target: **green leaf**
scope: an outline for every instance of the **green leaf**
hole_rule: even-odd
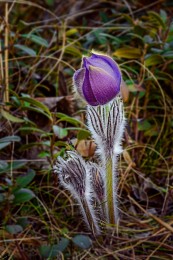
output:
[[[66,31],[66,36],[69,37],[73,35],[78,33],[78,30],[75,28],[73,28]]]
[[[13,193],[14,197],[14,204],[18,204],[23,203],[29,201],[36,196],[35,195],[30,189],[22,188],[18,190]]]
[[[66,127],[67,130],[76,131],[84,130],[89,131],[81,127]]]
[[[145,62],[145,66],[149,67],[150,66],[161,64],[165,61],[164,60],[162,56],[158,54],[153,54],[151,55],[145,59],[144,64]]]
[[[113,54],[115,56],[122,58],[133,59],[140,58],[141,56],[141,50],[137,48],[129,47],[122,47],[124,48],[120,48],[116,50]]]
[[[34,34],[28,33],[30,34],[23,34],[22,36],[25,38],[29,39],[34,42],[40,45],[45,47],[49,47],[49,45],[47,41],[48,40],[46,40],[43,38]]]
[[[0,143],[7,142],[20,142],[21,140],[22,139],[18,136],[7,136],[5,137],[4,137],[0,139]]]
[[[150,49],[152,53],[153,52],[155,54],[160,54],[164,51],[162,49],[156,48],[152,48]]]
[[[11,178],[10,180],[7,176],[5,179],[5,180],[8,186],[12,186],[12,183]]]
[[[154,136],[158,136],[158,130],[150,128],[150,129],[145,131],[144,136],[151,136],[149,137]]]
[[[29,107],[24,106],[23,108],[22,106],[22,109],[26,109],[28,112],[28,110],[33,111],[37,113],[40,113],[47,117],[48,119],[52,121],[52,118],[45,112],[41,109],[37,107],[33,107],[29,106]],[[34,122],[28,120],[29,123],[34,124]]]
[[[105,35],[102,34],[103,30],[102,29],[98,29],[92,32],[92,33],[94,37],[94,41],[95,39],[97,43],[101,45],[106,45],[107,40],[105,36]]]
[[[153,38],[149,35],[145,35],[143,38],[145,43],[149,44],[148,45],[152,44],[153,40]]]
[[[151,127],[151,125],[148,120],[144,120],[139,122],[138,123],[138,130],[141,131],[145,131],[150,129]]]
[[[46,141],[44,142],[37,142],[29,143],[25,145],[22,145],[19,150],[21,151],[29,149],[33,147],[34,146],[43,146],[44,145],[49,147],[50,145],[50,141]]]
[[[42,103],[36,100],[29,97],[21,97],[20,100],[26,102],[27,102],[35,106],[35,107],[41,109],[37,111],[42,113],[45,112],[44,114],[48,116],[47,117],[52,121],[52,117],[51,113],[48,108],[47,106],[46,106]]]
[[[153,11],[149,11],[148,13],[151,18],[155,20],[156,23],[157,21],[157,24],[161,26],[163,28],[165,28],[165,24],[160,15],[157,13]]]
[[[141,36],[137,34],[133,33],[129,33],[126,35],[133,36],[131,37],[139,39],[143,42],[144,42],[144,38]]]
[[[63,128],[56,125],[53,125],[53,131],[55,135],[61,139],[62,139],[68,135],[68,132],[66,128]]]
[[[167,21],[167,17],[168,19],[166,11],[162,9],[160,11],[160,15],[162,20],[164,23],[164,25]]]
[[[12,122],[16,123],[20,123],[24,122],[24,120],[16,117],[11,114],[8,112],[2,109],[1,108],[1,113],[4,118]]]
[[[20,168],[21,168],[27,163],[25,162],[18,161],[14,161],[5,165],[7,166],[5,167],[1,167],[1,162],[0,165],[0,174],[10,172],[8,171],[14,170]]]
[[[64,121],[65,121],[70,123],[76,126],[80,126],[78,125],[82,126],[85,126],[83,122],[79,121],[79,120],[72,117],[66,115],[62,113],[56,113],[57,117],[61,119],[57,121],[59,122]]]
[[[1,193],[0,194],[0,203],[4,201],[5,199],[5,195]]]
[[[7,136],[0,139],[0,149],[2,149],[10,144],[12,143],[10,142],[20,142],[21,140],[22,139],[18,136]]]
[[[36,100],[37,99],[33,99],[29,97],[24,96],[26,97],[21,97],[20,100],[27,102],[35,106],[36,107],[38,107],[45,111],[46,113],[50,114],[50,112],[47,106],[46,106],[42,103]]]
[[[29,172],[24,176],[19,176],[16,180],[17,185],[22,188],[26,187],[29,183],[31,183],[35,176],[35,172],[34,170],[30,170],[30,172]]]
[[[10,142],[2,142],[4,143],[0,143],[0,150],[4,148],[10,144],[12,143]]]
[[[90,131],[83,129],[82,130],[81,129],[77,135],[77,139],[80,140],[85,140],[91,135]]]
[[[62,238],[58,244],[50,245],[42,245],[39,249],[40,255],[43,257],[47,259],[47,258],[51,259],[50,258],[56,257],[59,253],[64,251],[68,245],[69,244],[69,240],[66,238]]]
[[[173,51],[167,51],[165,52],[161,55],[165,58],[169,59],[173,59]]]
[[[50,154],[50,152],[46,151],[41,151],[38,155],[39,158],[51,157]]]
[[[82,235],[77,235],[71,240],[75,243],[74,244],[83,249],[87,249],[92,246],[92,242],[90,238],[88,236]]]
[[[18,225],[6,225],[5,229],[7,229],[5,230],[11,234],[14,234],[21,233],[23,230],[22,226]]]
[[[30,222],[29,223],[28,217],[19,217],[17,220],[17,224],[21,226],[22,226],[23,230],[24,229],[28,226]]]
[[[82,56],[81,52],[78,50],[80,49],[73,46],[70,46],[65,48],[65,53],[73,55],[73,56],[81,58]]]
[[[130,15],[122,13],[122,15],[121,13],[122,17],[124,17],[130,24],[131,25],[133,26],[134,25],[134,21]]]
[[[53,6],[55,2],[55,0],[45,0],[45,3],[50,6]]]
[[[30,133],[33,132],[35,132],[33,133],[38,132],[43,134],[48,133],[38,128],[34,127],[21,127],[17,130],[21,131],[25,131]]]
[[[36,52],[32,49],[24,45],[19,44],[15,44],[14,47],[16,47],[16,48],[21,50],[31,56],[35,56],[34,57],[36,56]]]
[[[6,170],[8,166],[8,163],[4,161],[0,160],[0,173],[2,170]]]
[[[105,36],[105,37],[110,39],[114,41],[111,42],[114,43],[116,45],[120,45],[122,42],[123,41],[119,38],[115,36],[111,35],[107,33],[100,33],[101,36]]]

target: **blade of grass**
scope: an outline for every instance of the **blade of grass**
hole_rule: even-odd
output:
[[[5,44],[4,59],[5,57],[4,61],[5,65],[5,87],[4,98],[4,102],[9,102],[9,70],[8,59],[9,55],[8,44],[9,28],[8,23],[8,3],[5,3],[5,37],[4,35],[5,39],[4,40]]]

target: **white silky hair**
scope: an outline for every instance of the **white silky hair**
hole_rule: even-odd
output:
[[[98,164],[87,162],[77,153],[72,151],[67,151],[67,159],[65,160],[60,157],[58,157],[56,164],[54,167],[54,172],[58,174],[58,177],[62,186],[72,194],[73,198],[77,201],[84,220],[88,228],[92,230],[98,236],[101,232],[99,221],[105,219],[109,222],[108,204],[106,201],[106,163],[111,159],[112,166],[113,188],[113,198],[115,222],[118,226],[118,210],[117,187],[117,169],[119,156],[122,152],[122,140],[126,122],[124,114],[123,105],[121,98],[118,95],[114,100],[103,106],[92,107],[88,105],[87,108],[87,125],[97,146],[97,153],[99,160]],[[94,206],[95,200],[99,206],[97,210]],[[97,181],[97,184],[92,182]]]
[[[54,172],[58,174],[58,177],[62,186],[71,193],[73,197],[77,202],[80,207],[80,210],[82,214],[84,220],[88,228],[92,230],[95,235],[99,235],[101,233],[100,228],[98,223],[98,219],[95,212],[93,204],[94,200],[94,193],[92,187],[92,183],[91,172],[89,164],[86,163],[80,155],[75,152],[70,151],[66,153],[68,154],[68,160],[65,160],[60,157],[58,157],[56,164],[54,167]],[[88,214],[90,215],[90,219],[88,219]],[[88,222],[91,221],[92,223]]]
[[[97,146],[97,153],[101,163],[102,167],[102,175],[104,186],[105,202],[106,200],[106,165],[107,161],[111,158],[112,162],[112,166],[113,172],[112,170],[113,182],[113,194],[114,214],[116,223],[118,223],[118,210],[117,187],[117,173],[118,159],[123,150],[122,147],[122,140],[125,126],[126,122],[124,114],[123,103],[120,97],[118,95],[114,100],[103,106],[94,107],[88,106],[87,111],[87,123],[88,127]],[[106,201],[106,213],[107,221],[109,221],[108,210],[108,206]]]
[[[100,159],[100,162],[104,164],[107,160],[107,157],[114,155],[119,155],[123,152],[122,145],[122,139],[126,122],[124,114],[123,106],[123,102],[119,96],[118,95],[115,99],[104,106],[99,106],[95,107],[89,106],[87,108],[87,125],[97,146],[97,151],[96,151]]]
[[[118,154],[122,153],[122,148],[121,146],[122,138],[124,131],[126,121],[125,119],[123,107],[123,103],[120,97],[118,95],[114,100],[108,103],[107,105],[94,107],[88,105],[87,108],[87,122],[88,128],[90,131],[94,140],[97,145],[97,152],[102,158],[103,153],[109,154],[110,152],[113,153]],[[104,150],[107,149],[106,151]]]

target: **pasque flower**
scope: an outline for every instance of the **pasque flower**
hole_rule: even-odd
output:
[[[80,155],[75,152],[67,152],[68,158],[65,160],[59,157],[54,169],[58,175],[61,185],[70,192],[79,205],[85,222],[90,230],[95,234],[99,235],[102,230],[102,224],[106,222],[112,225],[118,226],[119,220],[117,183],[118,181],[118,160],[122,150],[122,140],[126,122],[124,113],[123,102],[119,94],[121,82],[121,72],[116,62],[108,56],[102,54],[92,53],[90,57],[84,57],[82,61],[82,65],[80,69],[75,72],[73,79],[76,89],[82,98],[88,103],[86,112],[87,116],[87,125],[97,146],[98,163],[86,162]]]
[[[110,101],[115,98],[120,91],[121,77],[121,73],[119,68],[116,62],[110,57],[106,55],[96,54],[98,53],[92,53],[91,57],[83,57],[82,65],[80,69],[75,72],[73,79],[76,89],[80,95],[89,105],[94,106],[102,105],[106,104]]]

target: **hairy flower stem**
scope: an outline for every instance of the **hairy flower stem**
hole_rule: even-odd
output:
[[[93,215],[88,204],[87,200],[84,198],[82,199],[81,200],[81,207],[84,209],[82,210],[84,215],[85,215],[86,221],[90,230],[94,233],[92,234],[98,235],[100,232],[99,228],[96,221],[95,222],[95,217],[93,217]]]
[[[97,153],[100,158],[101,165],[104,171],[102,175],[104,194],[104,200],[103,198],[105,208],[104,212],[106,213],[106,219],[109,224],[118,225],[118,209],[117,186],[117,174],[118,158],[122,151],[121,145],[125,124],[125,120],[123,108],[123,103],[120,97],[117,96],[112,102],[103,106],[93,107],[88,107],[88,112],[87,116],[88,122],[88,127],[92,134],[94,140],[97,145]]]
[[[106,194],[107,210],[108,219],[110,224],[115,224],[115,220],[114,197],[114,184],[113,167],[113,163],[112,158],[109,158],[106,163],[106,192],[105,190]]]

